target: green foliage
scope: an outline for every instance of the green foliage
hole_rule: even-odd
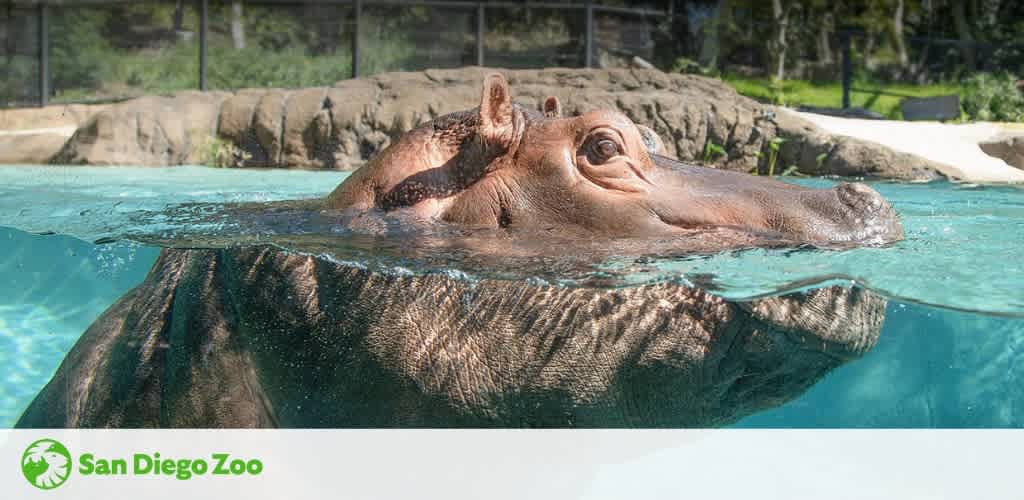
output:
[[[727,153],[723,147],[715,143],[709,139],[705,145],[703,153],[703,164],[711,163],[716,157],[723,156]]]
[[[788,89],[785,81],[772,78],[768,80],[768,101],[772,104],[782,106],[788,106],[793,104],[793,98]]]
[[[224,168],[235,167],[242,165],[246,160],[250,159],[250,155],[236,147],[233,143],[226,141],[214,136],[209,136],[200,142],[199,155],[199,160],[202,165]]]
[[[791,106],[803,105],[823,107],[838,107],[842,101],[842,88],[840,83],[815,83],[805,80],[796,80],[774,81],[768,78],[756,78],[726,75],[721,78],[736,89],[738,93],[762,102]],[[851,105],[877,112],[890,119],[901,119],[902,115],[899,108],[899,102],[904,96],[917,97],[928,97],[958,93],[960,86],[953,84],[934,84],[924,85],[902,84],[887,84],[862,81],[855,83],[851,98]]]
[[[815,160],[818,171],[820,172],[824,165],[824,163],[828,156],[828,153],[824,152],[816,156]]]
[[[98,87],[104,75],[110,73],[110,52],[112,48],[102,34],[110,13],[104,9],[61,9],[51,18],[51,33],[59,36],[51,35],[51,50],[52,86],[56,89],[79,87]]]
[[[60,74],[64,83],[58,90],[56,102],[102,97],[148,94],[166,94],[198,87],[198,46],[193,42],[181,42],[161,49],[134,51],[107,48],[96,52],[95,59],[101,61],[90,73],[90,78],[69,83],[78,67],[55,66],[55,75]],[[351,54],[347,50],[317,55],[312,55],[302,47],[289,47],[279,50],[270,50],[255,46],[239,49],[221,45],[209,48],[208,82],[212,89],[235,89],[249,87],[270,87],[293,88],[331,84],[351,76]],[[400,66],[413,53],[410,44],[394,43],[372,43],[365,49],[370,56],[363,70],[373,73]]]
[[[21,104],[16,102],[24,96],[38,96],[38,66],[35,58],[23,56],[10,56],[2,59],[6,75],[0,78],[0,104]]]
[[[270,51],[257,47],[242,49],[234,49],[230,47],[219,47],[210,49],[210,64],[208,68],[208,77],[211,88],[220,89],[234,89],[246,87],[278,87],[289,88],[320,85],[330,85],[337,81],[351,76],[351,56],[349,52],[310,56],[301,47]]]
[[[769,146],[768,175],[773,177],[774,175],[775,166],[778,158],[778,154],[782,144],[786,142],[786,139],[780,137],[776,137],[769,142]]]
[[[684,57],[680,57],[675,59],[675,60],[671,66],[670,72],[689,74],[697,74],[707,76],[718,76],[718,71],[714,68],[710,68],[702,65],[698,62],[689,58]]]
[[[1016,87],[1017,77],[1009,73],[1004,72],[995,74],[987,73],[979,73],[971,76],[964,81],[961,96],[961,105],[968,119],[984,121],[1001,121],[1020,122],[1024,121],[1024,94]]]
[[[198,88],[198,20],[194,9],[185,8],[181,33],[174,31],[174,4],[142,2],[114,6],[57,8],[51,17],[51,60],[53,103],[129,97],[146,94],[166,94]],[[209,86],[213,89],[234,89],[250,87],[272,87],[293,88],[331,84],[351,76],[350,25],[326,21],[310,27],[301,10],[289,7],[245,6],[243,19],[246,48],[234,49],[230,35],[230,5],[226,4],[211,11],[211,29],[207,73]],[[366,30],[377,30],[361,39],[363,53],[361,68],[364,74],[418,68],[416,45],[409,40],[409,29],[400,29],[406,24],[422,21],[428,10],[402,8],[395,11],[395,16],[366,16]],[[33,58],[8,57],[5,65],[12,77],[0,80],[0,98],[35,94],[37,66]]]

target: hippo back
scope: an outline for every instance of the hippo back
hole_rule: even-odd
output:
[[[83,335],[52,379],[19,420],[18,427],[520,427],[719,426],[796,397],[834,367],[867,351],[877,339],[885,308],[884,300],[860,289],[832,287],[751,302],[730,302],[700,289],[670,283],[623,288],[569,288],[518,281],[470,280],[443,273],[416,275],[370,271],[362,267],[274,249],[250,247],[219,250],[165,250],[145,281],[108,309]]]

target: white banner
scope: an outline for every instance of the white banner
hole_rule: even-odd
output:
[[[1024,499],[1018,457],[1024,446],[1024,432],[1003,430],[386,430],[0,430],[0,499],[311,499],[315,498],[488,500],[591,499],[900,499]]]

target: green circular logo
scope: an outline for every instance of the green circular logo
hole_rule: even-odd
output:
[[[22,458],[22,468],[25,478],[35,487],[46,490],[57,488],[65,482],[70,475],[72,458],[67,449],[60,443],[51,439],[41,439],[34,442],[26,448]]]

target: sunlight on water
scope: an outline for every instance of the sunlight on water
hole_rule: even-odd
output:
[[[0,260],[0,273],[6,286],[0,288],[0,366],[5,367],[0,387],[0,427],[10,427],[28,402],[50,378],[69,349],[90,324],[121,295],[142,280],[155,260],[158,250],[127,242],[95,246],[67,236],[34,236],[12,229],[0,227],[0,241],[4,250]]]

